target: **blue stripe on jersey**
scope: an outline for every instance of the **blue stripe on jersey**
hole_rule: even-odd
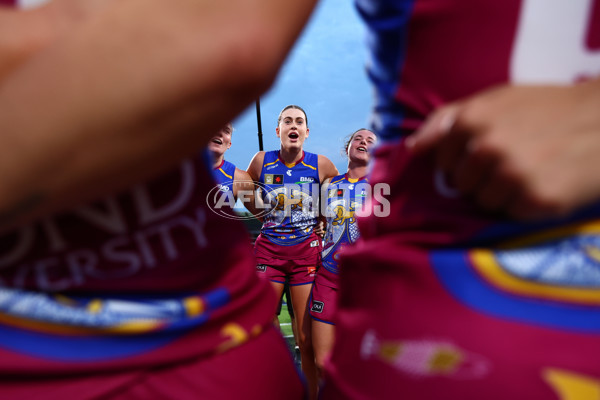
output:
[[[476,253],[482,250],[446,250],[433,252],[430,258],[435,272],[448,292],[463,304],[486,315],[537,325],[579,332],[600,333],[600,288],[597,277],[592,283],[596,285],[585,290],[582,287],[545,281],[535,276],[520,276],[505,266],[506,260],[502,260],[510,251],[490,251],[494,256],[488,259],[496,259],[495,266],[488,262],[482,262]],[[576,269],[576,265],[569,265],[574,252],[551,259],[558,269],[563,269],[562,274],[570,278],[571,272],[568,268]],[[519,262],[519,267],[523,267],[523,256],[531,259],[530,263],[536,261],[535,248],[512,250],[523,253]],[[594,266],[597,272],[598,263],[588,260],[588,270],[580,269],[583,273],[594,274]],[[497,277],[508,278],[503,281]],[[557,247],[555,242],[551,247]]]
[[[264,219],[263,226],[261,232],[265,237],[274,243],[281,245],[293,245],[301,242],[311,235],[314,227],[317,222],[320,187],[318,164],[318,155],[305,151],[302,159],[293,166],[285,165],[279,157],[279,150],[265,152],[263,164],[259,181],[263,184],[262,197],[266,206],[272,208]]]
[[[361,208],[364,201],[365,196],[370,193],[370,189],[368,181],[364,179],[354,182],[349,181],[345,175],[339,175],[331,180],[326,192],[327,198],[326,214],[327,220],[327,227],[322,256],[322,264],[325,269],[335,274],[339,273],[338,262],[338,253],[345,246],[356,241],[359,237],[358,226],[355,215],[356,210]]]
[[[404,117],[404,111],[401,105],[394,100],[400,84],[399,80],[400,72],[404,64],[407,46],[407,35],[409,20],[416,0],[383,0],[375,2],[371,0],[356,0],[357,9],[367,24],[368,30],[367,42],[370,49],[370,54],[367,66],[367,71],[370,79],[376,88],[376,95],[371,125],[373,129],[381,140],[392,140],[400,138],[401,134],[399,127]]]
[[[154,350],[176,339],[209,320],[213,312],[229,303],[230,295],[226,289],[219,288],[201,296],[193,295],[159,299],[136,298],[130,295],[122,298],[102,298],[76,299],[56,298],[52,295],[28,292],[7,288],[0,290],[0,327],[1,347],[20,353],[42,358],[66,361],[100,361],[127,357]]]

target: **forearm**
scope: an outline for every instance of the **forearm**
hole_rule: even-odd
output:
[[[274,7],[271,1],[238,1],[222,4],[183,0],[169,2],[130,0],[117,3],[31,59],[26,65],[13,73],[0,87],[0,132],[3,144],[0,149],[0,213],[38,192],[46,202],[20,217],[30,217],[69,206],[145,179],[196,152],[208,139],[206,132],[213,132],[230,120],[269,86],[310,11],[306,4],[302,4],[302,15],[270,25]]]

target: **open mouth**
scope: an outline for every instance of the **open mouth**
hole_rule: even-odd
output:
[[[212,143],[215,143],[221,145],[223,144],[222,140],[218,138],[213,138],[212,141]]]
[[[295,132],[293,132],[288,135],[288,137],[291,139],[297,139],[299,138],[299,134]]]
[[[367,148],[363,146],[359,146],[357,149],[358,151],[367,153],[368,152]]]

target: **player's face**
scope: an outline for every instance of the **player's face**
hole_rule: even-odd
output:
[[[218,134],[214,136],[209,143],[208,149],[216,156],[222,156],[231,146],[232,131],[232,127],[229,123],[221,129]]]
[[[280,139],[282,147],[287,149],[302,148],[303,144],[309,133],[309,130],[306,125],[306,119],[304,113],[298,109],[291,108],[284,111],[278,126],[276,129],[277,135]]]
[[[375,134],[366,130],[362,130],[355,133],[352,138],[349,144],[348,149],[348,156],[351,161],[368,163],[370,157],[371,149],[375,146],[377,139]]]

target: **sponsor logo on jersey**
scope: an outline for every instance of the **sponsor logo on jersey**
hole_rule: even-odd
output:
[[[313,300],[312,304],[311,311],[317,313],[322,313],[324,308],[324,303],[319,301],[315,301]]]
[[[292,171],[290,170],[288,170],[287,169],[286,174],[291,177],[292,175]]]
[[[455,379],[468,380],[481,379],[491,371],[490,362],[478,354],[466,350],[448,341],[440,340],[429,340],[422,338],[411,340],[384,340],[377,336],[374,331],[370,329],[365,333],[361,344],[360,355],[363,360],[376,360],[387,364],[400,372],[416,377],[427,377],[442,376]]]
[[[316,180],[312,177],[300,177],[300,179],[298,183],[301,183],[306,182],[311,183],[315,181]]]
[[[283,174],[266,174],[265,177],[265,184],[270,185],[276,185],[283,184]]]
[[[262,264],[258,264],[256,267],[257,271],[262,272],[266,272],[267,266],[267,265]]]

